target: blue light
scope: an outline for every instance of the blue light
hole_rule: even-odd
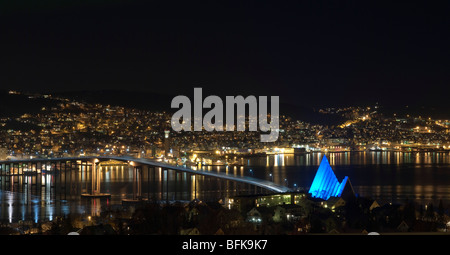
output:
[[[339,182],[334,173],[325,155],[324,156],[318,169],[309,191],[312,195],[312,197],[319,198],[326,200],[328,200],[331,196],[336,197],[340,197],[347,181],[348,177],[346,175],[342,182]]]

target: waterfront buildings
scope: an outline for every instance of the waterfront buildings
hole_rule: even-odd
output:
[[[410,115],[400,116],[400,114],[387,115],[380,112],[380,108],[366,107],[326,108],[318,112],[325,117],[338,116],[343,120],[334,125],[314,124],[281,114],[280,119],[279,139],[273,143],[261,143],[259,132],[218,132],[214,131],[176,132],[170,130],[170,113],[85,102],[51,95],[25,94],[16,91],[7,95],[13,97],[22,97],[22,101],[31,100],[40,100],[42,107],[28,111],[19,115],[0,116],[0,147],[7,151],[2,152],[2,156],[13,157],[49,157],[91,155],[128,155],[138,157],[165,158],[187,158],[200,151],[205,155],[224,158],[229,155],[280,154],[314,152],[333,152],[371,150],[390,151],[403,151],[410,152],[424,150],[450,151],[450,121]],[[166,139],[166,131],[170,131],[170,135]]]

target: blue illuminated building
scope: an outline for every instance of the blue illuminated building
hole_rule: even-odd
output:
[[[351,186],[347,175],[341,182],[339,182],[332,169],[325,155],[324,156],[321,162],[311,186],[309,192],[314,198],[319,198],[327,200],[331,197],[341,197],[342,194],[347,183],[350,188],[352,193],[354,194],[353,189]]]

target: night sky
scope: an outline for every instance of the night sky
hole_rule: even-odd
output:
[[[0,76],[0,88],[43,92],[112,89],[135,91],[151,91],[169,95],[192,94],[194,87],[203,87],[203,95],[278,95],[282,103],[318,105],[349,105],[374,102],[419,105],[435,105],[449,110],[446,89],[450,83],[450,4],[413,1],[406,2],[376,1],[302,1],[300,3],[277,1],[77,1],[13,1],[9,4],[2,3],[0,14],[1,39]]]

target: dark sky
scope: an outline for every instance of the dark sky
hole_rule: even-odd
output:
[[[360,103],[395,101],[404,104],[448,104],[445,89],[450,83],[450,11],[449,4],[423,2],[358,1],[246,1],[100,1],[13,1],[9,4],[2,3],[0,14],[0,43],[2,51],[0,59],[0,89],[11,89],[41,91],[60,91],[108,89],[120,89],[155,92],[175,95],[192,93],[194,87],[203,87],[205,96],[210,94],[229,95],[279,95],[281,102],[320,105],[326,104],[349,105]]]

